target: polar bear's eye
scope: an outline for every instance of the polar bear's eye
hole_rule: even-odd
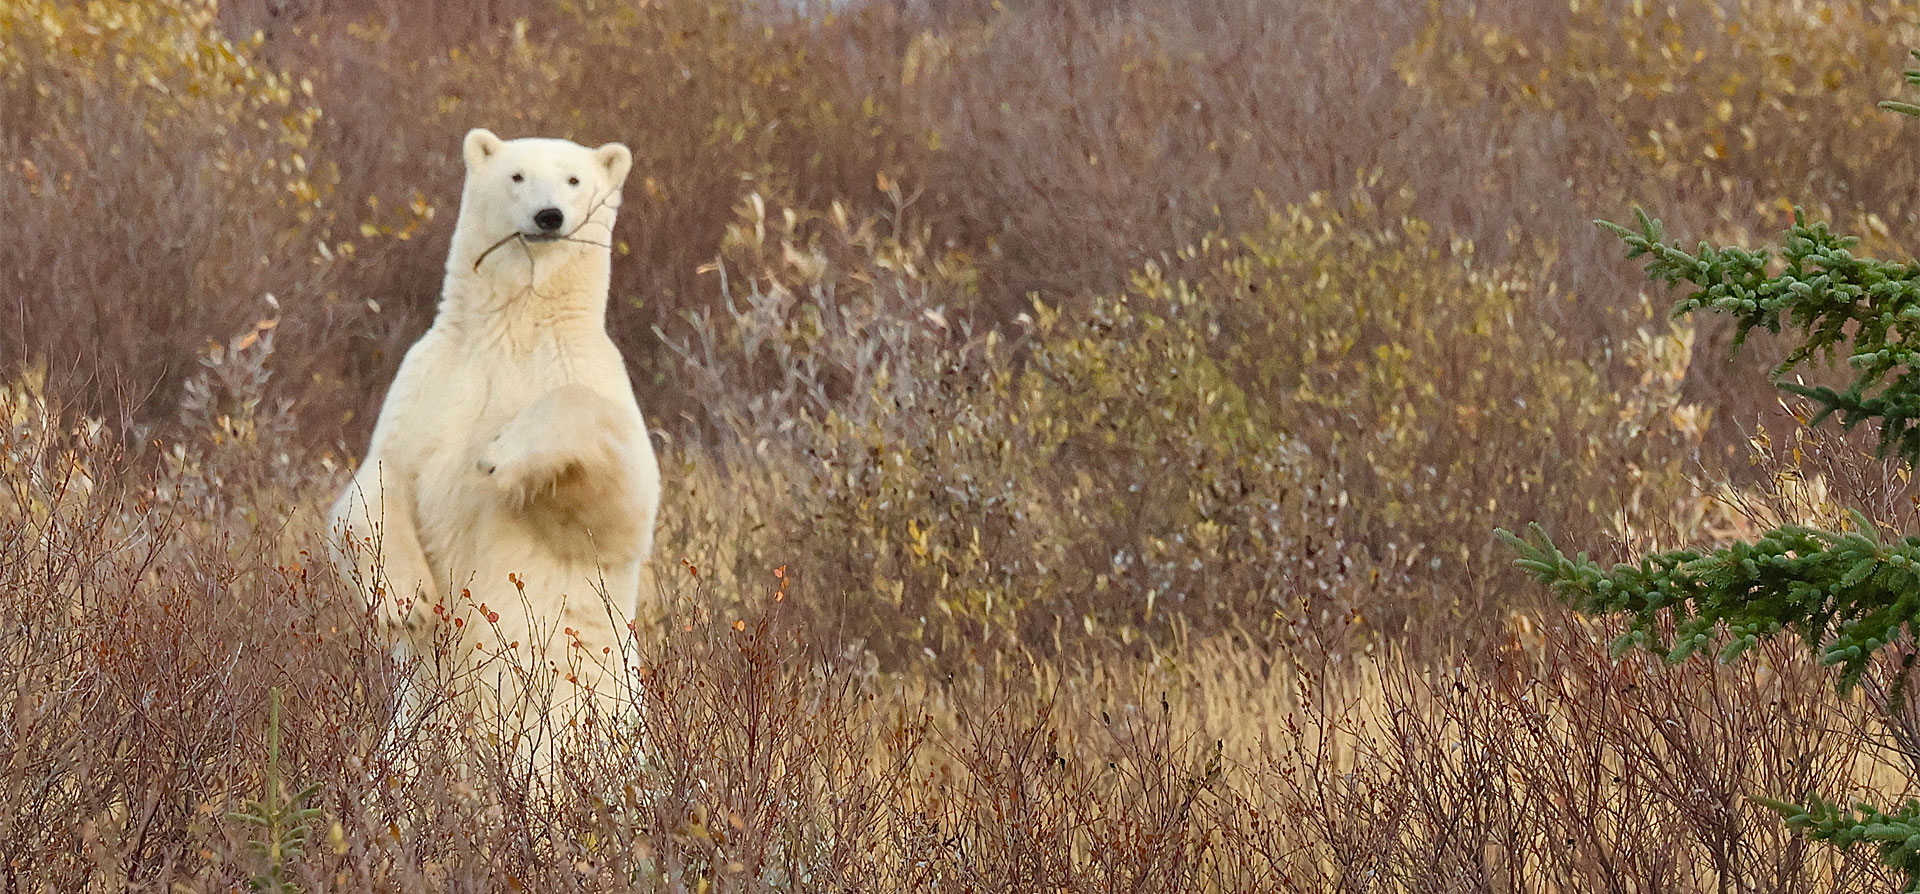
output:
[[[524,178],[523,174],[519,173],[514,173],[511,178],[514,183],[523,182]]]
[[[580,182],[579,178],[576,176],[568,178],[568,184],[574,186],[578,186]]]

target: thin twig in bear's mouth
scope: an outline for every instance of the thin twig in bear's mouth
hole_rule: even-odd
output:
[[[603,243],[587,239],[576,238],[574,234],[594,221],[594,217],[603,207],[620,207],[610,201],[614,193],[610,192],[596,198],[592,206],[575,227],[565,233],[543,234],[530,234],[517,231],[498,240],[482,253],[473,264],[473,270],[477,272],[480,266],[492,252],[508,242],[517,240],[524,244],[531,242],[571,242],[611,249],[611,242]]]

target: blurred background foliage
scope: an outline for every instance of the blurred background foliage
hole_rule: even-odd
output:
[[[1345,646],[1490,630],[1517,603],[1489,530],[1532,517],[1593,542],[1656,529],[1684,539],[1718,524],[1696,478],[1757,479],[1735,456],[1781,412],[1740,387],[1769,358],[1726,359],[1722,332],[1673,324],[1587,222],[1637,201],[1694,216],[1679,227],[1736,240],[1774,225],[1791,199],[1894,243],[1920,212],[1900,123],[1871,102],[1894,92],[1913,9],[1808,0],[1277,2],[849,3],[817,8],[764,0],[499,0],[470,7],[354,0],[139,1],[0,5],[0,196],[16,235],[0,246],[9,304],[0,360],[135,445],[212,430],[256,441],[277,466],[341,470],[358,450],[398,355],[431,318],[459,186],[458,135],[473,126],[632,145],[637,162],[619,227],[612,322],[685,496],[664,547],[746,575],[788,563],[842,632],[888,658],[1164,639],[1185,626],[1336,638]]]
[[[791,561],[804,579],[846,581],[853,589],[852,630],[911,634],[891,647],[1053,645],[1107,633],[1123,639],[1180,625],[1404,634],[1420,623],[1460,630],[1500,609],[1483,577],[1497,572],[1483,532],[1512,513],[1580,530],[1602,530],[1615,512],[1686,492],[1679,459],[1701,441],[1706,411],[1678,400],[1687,356],[1674,329],[1625,341],[1646,381],[1617,393],[1526,305],[1563,300],[1554,290],[1537,295],[1526,271],[1478,263],[1470,241],[1441,241],[1430,224],[1404,215],[1412,196],[1356,191],[1278,209],[1236,237],[1206,236],[1164,266],[1145,264],[1126,289],[1066,309],[1038,300],[1009,333],[957,326],[925,285],[954,272],[923,274],[870,231],[830,227],[841,254],[883,269],[848,269],[806,238],[798,215],[775,220],[757,203],[726,261],[728,311],[688,318],[699,338],[674,343],[701,402],[720,407],[749,382],[760,403],[727,419],[717,439],[756,505],[782,507],[760,518],[779,532],[744,568]]]

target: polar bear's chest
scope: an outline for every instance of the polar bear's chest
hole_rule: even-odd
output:
[[[418,470],[418,515],[422,522],[422,546],[430,552],[453,558],[487,538],[485,528],[494,512],[495,499],[478,460],[485,448],[504,426],[540,396],[566,382],[564,374],[538,364],[465,363],[459,372],[448,374],[442,398],[429,417],[434,421],[419,433],[424,445]]]

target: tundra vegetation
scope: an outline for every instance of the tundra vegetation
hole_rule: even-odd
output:
[[[1904,258],[1920,215],[1920,122],[1878,110],[1920,34],[1920,3],[1825,0],[1289,0],[1285,2],[604,0],[401,3],[396,0],[0,0],[0,284],[0,888],[9,891],[1883,891],[1911,882],[1884,834],[1841,849],[1860,802],[1890,829],[1916,790],[1910,714],[1894,704],[1910,634],[1871,615],[1825,656],[1734,609],[1550,598],[1493,531],[1529,521],[1606,561],[1786,543],[1907,556],[1895,536],[1920,531],[1905,453],[1875,450],[1914,419],[1844,389],[1861,371],[1899,374],[1907,319],[1855,366],[1765,336],[1732,353],[1763,310],[1680,318],[1592,219],[1657,208],[1673,232],[1747,246],[1804,214],[1860,241],[1797,229],[1785,249]],[[431,315],[457,201],[459,135],[474,125],[635,149],[615,246],[612,324],[660,441],[666,496],[656,554],[658,606],[627,648],[635,721],[582,717],[552,772],[535,779],[485,734],[431,715],[388,735],[400,675],[322,556],[319,510],[345,479],[394,366]],[[1665,246],[1658,278],[1774,277],[1778,263],[1717,250],[1692,272]],[[1896,425],[1803,425],[1834,400]],[[1609,571],[1569,562],[1534,565],[1598,592]],[[1757,384],[1786,359],[1803,379],[1786,397]],[[1872,266],[1874,282],[1911,282],[1910,265]]]

